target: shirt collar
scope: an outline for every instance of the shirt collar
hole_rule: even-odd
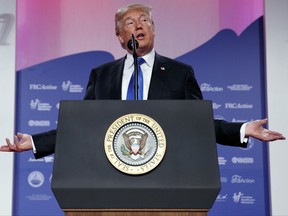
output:
[[[144,56],[141,57],[145,60],[145,61],[149,67],[153,67],[155,55],[155,51],[153,48],[149,53]],[[126,60],[125,68],[127,69],[132,67],[134,63],[134,59],[132,54],[128,53],[127,54],[126,58],[125,62]]]

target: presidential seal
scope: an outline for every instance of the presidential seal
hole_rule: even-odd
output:
[[[153,119],[148,116],[141,114],[129,114],[119,118],[111,124],[106,133],[104,144],[105,153],[108,159],[115,168],[124,173],[134,175],[140,175],[149,172],[158,166],[164,157],[166,149],[166,137],[160,125]]]

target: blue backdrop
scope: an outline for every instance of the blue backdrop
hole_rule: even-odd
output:
[[[176,59],[180,61],[192,65],[205,99],[213,100],[214,117],[234,122],[242,122],[265,117],[265,94],[263,38],[263,21],[261,17],[245,30],[239,37],[232,30],[223,30],[202,46]],[[16,130],[27,133],[32,134],[56,128],[59,105],[59,101],[63,99],[82,100],[90,72],[93,67],[115,59],[112,55],[106,52],[98,51],[92,51],[64,57],[46,62],[18,71],[17,76],[17,115]],[[250,138],[248,149],[229,147],[218,145],[218,155],[221,177],[222,188],[209,215],[262,215],[269,215],[269,190],[268,186],[266,144]],[[16,155],[14,202],[13,215],[63,215],[51,191],[51,183],[53,163],[54,159],[53,155],[35,161],[31,151]]]

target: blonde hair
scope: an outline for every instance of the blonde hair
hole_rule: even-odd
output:
[[[147,6],[142,4],[132,4],[125,7],[118,9],[115,15],[115,31],[116,35],[119,35],[120,30],[122,22],[121,22],[125,14],[131,10],[138,10],[142,11],[146,14],[147,14],[152,24],[153,29],[154,31],[154,23],[152,17],[152,7]]]

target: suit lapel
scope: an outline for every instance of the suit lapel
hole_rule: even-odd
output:
[[[111,85],[111,88],[109,94],[110,95],[109,98],[114,99],[121,99],[122,83],[122,79],[124,66],[124,62],[126,57],[122,57],[124,58],[119,59],[112,68],[110,72],[110,81],[109,85]]]
[[[163,58],[159,55],[156,52],[155,57],[154,65],[153,67],[149,90],[148,99],[160,99],[162,94],[165,87],[165,84],[167,80],[168,71],[166,70],[168,69]]]

